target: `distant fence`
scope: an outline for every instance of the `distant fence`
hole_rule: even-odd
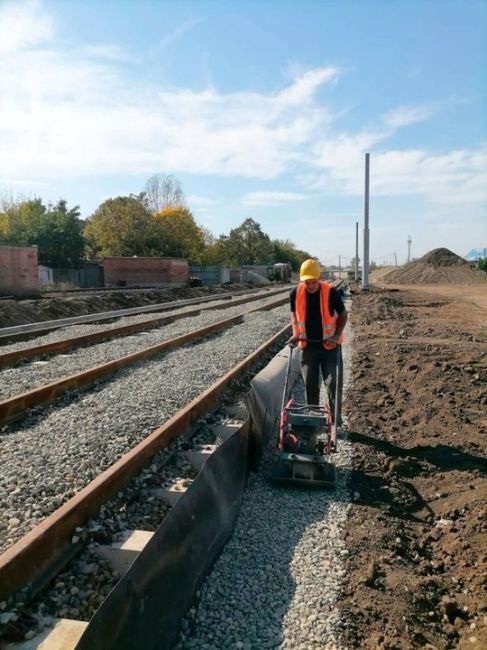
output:
[[[94,263],[92,264],[85,264],[82,268],[76,269],[60,269],[39,265],[39,281],[41,289],[62,284],[82,288],[95,288],[104,286],[103,275],[103,266]]]
[[[189,266],[189,272],[190,276],[199,278],[203,284],[208,286],[221,284],[229,282],[234,284],[252,282],[262,284],[270,283],[270,274],[272,271],[272,267],[261,265],[248,265],[240,267],[230,267],[213,265],[211,266]]]
[[[217,285],[231,281],[230,270],[228,267],[216,265],[212,265],[208,266],[189,266],[189,273],[191,277],[198,277],[205,286]]]

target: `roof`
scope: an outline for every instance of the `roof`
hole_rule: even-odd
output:
[[[469,251],[464,257],[464,259],[469,260],[467,261],[477,260],[484,257],[487,257],[487,245],[486,247],[480,248],[474,248]]]

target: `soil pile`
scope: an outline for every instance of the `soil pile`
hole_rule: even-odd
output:
[[[0,327],[7,327],[50,320],[79,316],[96,313],[162,303],[175,300],[194,298],[207,295],[233,292],[256,286],[251,284],[231,285],[195,287],[170,287],[162,289],[147,290],[107,291],[90,294],[64,296],[53,298],[43,298],[35,300],[21,300],[9,299],[0,301]]]
[[[487,282],[487,274],[482,271],[473,270],[464,259],[444,247],[432,250],[421,258],[410,263],[385,275],[383,279],[386,284],[466,284],[475,284]]]

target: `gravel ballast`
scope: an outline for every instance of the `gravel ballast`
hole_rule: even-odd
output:
[[[332,458],[337,470],[337,484],[335,490],[300,489],[272,486],[266,479],[275,460],[275,442],[268,446],[259,472],[251,476],[245,494],[237,525],[231,538],[200,591],[198,604],[192,608],[183,623],[177,650],[229,649],[259,650],[263,649],[318,650],[340,648],[340,632],[345,623],[341,618],[336,603],[341,584],[346,578],[345,561],[348,554],[344,539],[344,524],[350,507],[346,476],[351,468],[352,451],[350,443],[342,440]],[[295,391],[295,401],[303,401],[303,386],[301,381]],[[344,345],[345,367],[349,366],[349,342]]]
[[[248,304],[206,311],[196,316],[190,316],[151,330],[141,332],[51,356],[47,359],[30,361],[16,367],[2,369],[0,373],[0,399],[4,400],[91,368],[187,333],[275,301],[277,297],[264,297],[263,299]],[[36,345],[52,342],[86,334],[97,331],[113,329],[114,323],[104,326],[78,325],[52,333],[35,341]],[[147,317],[138,316],[117,321],[116,326],[147,320]],[[3,346],[0,351],[4,353],[27,347],[23,344]],[[221,305],[229,305],[229,301],[223,301]],[[35,344],[31,340],[30,347]]]
[[[0,478],[0,551],[16,541],[157,427],[216,381],[232,367],[289,322],[289,307],[284,305],[271,311],[252,314],[244,318],[244,322],[204,340],[160,355],[116,374],[112,380],[99,384],[98,389],[66,397],[51,407],[32,414],[20,424],[3,428],[0,437],[0,452],[3,468]],[[207,325],[210,316],[207,312],[203,317]],[[120,357],[120,340],[116,344]],[[192,330],[196,319],[190,319]]]

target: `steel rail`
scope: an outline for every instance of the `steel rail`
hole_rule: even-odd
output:
[[[263,295],[253,295],[238,299],[222,305],[211,305],[187,312],[154,318],[146,321],[115,327],[108,330],[98,331],[75,337],[5,353],[0,353],[0,368],[7,366],[22,360],[33,358],[47,354],[63,352],[72,349],[85,346],[105,340],[151,329],[163,324],[168,324],[183,318],[195,316],[203,311],[227,308],[264,299],[283,292],[282,288],[279,292],[274,292]]]
[[[73,497],[0,555],[0,600],[4,600],[25,588],[28,598],[36,594],[81,548],[82,542],[72,543],[72,535],[74,530],[96,514],[103,503],[126,486],[132,477],[143,468],[158,451],[166,447],[175,438],[183,434],[202,414],[215,408],[219,397],[231,381],[239,376],[265,352],[290,330],[290,325],[286,325],[267,341],[161,426],[155,430]]]
[[[250,292],[246,291],[241,291],[233,294],[216,294],[211,296],[194,298],[180,301],[173,301],[108,312],[102,312],[98,313],[66,318],[1,328],[0,329],[0,344],[7,341],[11,341],[34,334],[38,334],[43,333],[69,325],[88,323],[114,319],[126,316],[162,311],[167,311],[188,305],[209,302],[217,300],[230,300],[235,296]],[[273,291],[269,291],[266,295],[271,296],[283,291],[282,287]]]
[[[248,314],[271,309],[283,304],[289,300],[287,296],[267,304],[244,312],[235,316],[212,324],[177,337],[89,369],[7,399],[0,402],[0,424],[12,422],[21,418],[29,408],[48,404],[65,392],[72,390],[81,390],[92,384],[96,380],[109,377],[116,371],[143,359],[147,359],[161,352],[207,336],[211,333],[230,327],[235,324]]]

